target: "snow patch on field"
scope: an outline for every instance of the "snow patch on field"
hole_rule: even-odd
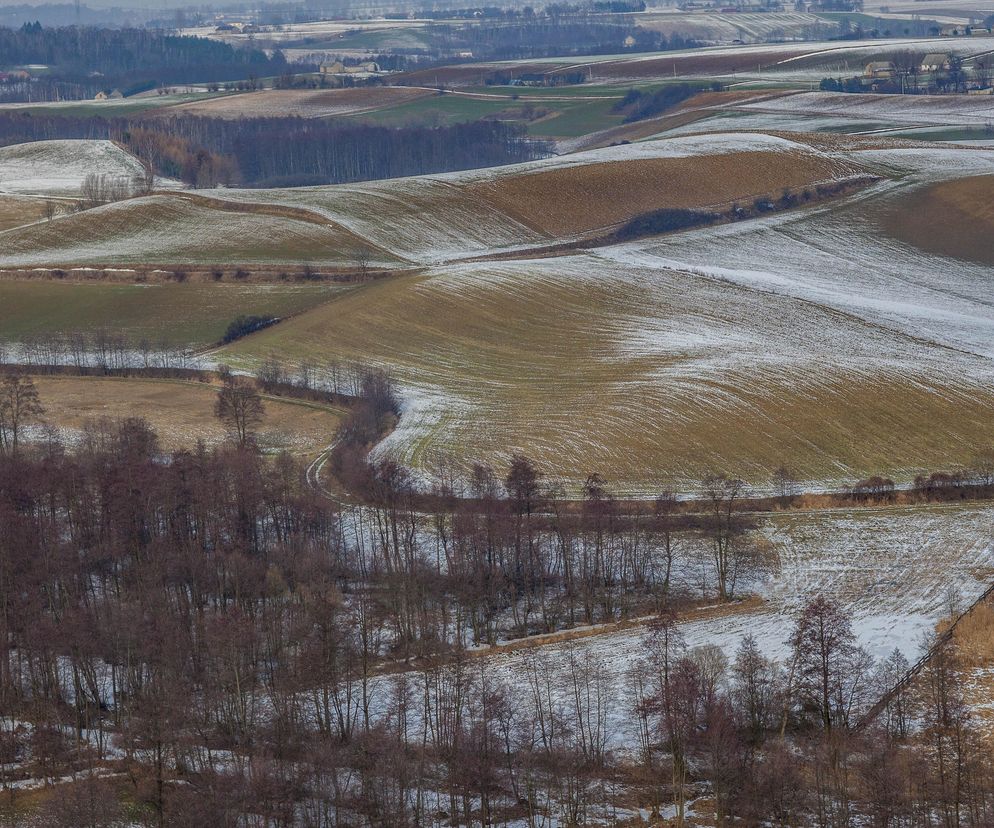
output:
[[[507,178],[606,163],[629,162],[657,159],[684,159],[755,152],[830,156],[801,143],[775,136],[736,132],[716,135],[698,135],[664,139],[614,146],[502,167],[352,184],[278,190],[212,190],[212,197],[230,201],[301,207],[317,212],[354,233],[401,256],[431,264],[499,250],[512,250],[549,241],[546,237],[488,201],[486,196],[472,190],[472,186]],[[831,156],[834,163],[844,160],[837,156]]]
[[[53,140],[14,145],[0,148],[0,192],[31,194],[79,196],[84,179],[90,174],[132,178],[143,173],[142,167],[138,160],[109,140]]]
[[[813,92],[804,92],[756,102],[740,104],[739,109],[781,114],[831,116],[851,121],[860,121],[905,124],[967,125],[982,126],[994,118],[994,99],[988,96],[946,95],[941,96],[923,95],[901,95]],[[948,45],[941,50],[948,51]]]
[[[791,296],[844,312],[920,340],[994,359],[994,314],[990,301],[990,270],[986,266],[929,255],[883,235],[876,223],[885,210],[898,209],[907,183],[888,182],[840,205],[833,205],[596,250],[598,257],[639,267],[685,271],[776,295]],[[914,177],[914,182],[994,171],[994,152],[951,148],[943,150],[899,149],[856,152],[861,161],[886,165]],[[835,357],[844,361],[844,352]]]

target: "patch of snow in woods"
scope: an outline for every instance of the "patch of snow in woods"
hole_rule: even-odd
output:
[[[977,570],[994,564],[993,506],[981,505],[966,507],[853,511],[775,516],[765,530],[783,555],[784,567],[767,585],[768,609],[682,623],[678,626],[686,649],[714,644],[731,660],[745,636],[752,636],[763,653],[787,667],[790,656],[789,638],[795,616],[807,600],[824,592],[840,603],[852,623],[857,642],[880,660],[897,648],[913,663],[937,622],[950,613],[948,589],[958,590],[958,610],[972,602],[986,587]],[[483,658],[483,666],[468,669],[487,673],[488,681],[505,686],[513,697],[530,704],[534,668],[551,677],[550,691],[555,703],[568,709],[572,703],[571,664],[598,672],[609,743],[618,748],[636,744],[632,711],[634,701],[628,675],[646,660],[651,631],[643,626],[616,632],[528,651],[502,652]],[[866,593],[867,578],[877,581],[878,588]],[[420,673],[409,677],[417,688]]]

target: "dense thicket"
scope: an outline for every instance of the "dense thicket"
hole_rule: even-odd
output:
[[[712,224],[720,219],[720,214],[711,212],[678,208],[665,208],[638,215],[619,228],[615,234],[620,241]]]
[[[287,62],[279,50],[271,56],[256,48],[234,48],[230,45],[203,38],[177,36],[154,30],[87,27],[45,28],[35,22],[17,29],[0,28],[0,60],[3,66],[43,65],[48,68],[42,77],[24,86],[23,96],[34,93],[36,99],[46,85],[60,84],[63,92],[73,86],[79,93],[73,97],[90,97],[100,90],[120,89],[123,93],[152,88],[159,84],[201,83],[244,79],[250,75],[263,76],[276,75],[286,70]]]
[[[526,139],[522,126],[501,121],[483,121],[439,127],[416,126],[393,128],[288,117],[224,119],[190,116],[175,117],[117,118],[54,116],[4,111],[0,115],[0,146],[32,141],[62,138],[108,138],[117,140],[141,158],[151,162],[157,174],[182,180],[194,186],[236,185],[287,186],[358,181],[499,165],[534,159],[546,153],[546,144]]]

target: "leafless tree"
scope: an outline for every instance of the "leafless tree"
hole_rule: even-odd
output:
[[[774,492],[782,508],[787,508],[793,501],[800,492],[800,487],[798,481],[796,472],[786,465],[781,465],[774,471],[772,481]]]
[[[710,474],[702,480],[701,488],[703,497],[708,505],[708,521],[706,529],[712,545],[712,560],[720,600],[730,600],[734,593],[737,557],[736,543],[745,528],[736,509],[738,500],[744,491],[744,481],[721,474]]]
[[[224,424],[238,444],[243,447],[247,445],[253,440],[255,432],[263,420],[265,411],[263,403],[258,392],[253,386],[234,377],[230,377],[225,380],[220,389],[215,403],[215,416]]]
[[[13,456],[18,454],[20,440],[25,426],[38,420],[44,412],[33,380],[20,369],[7,369],[0,379],[0,454]]]

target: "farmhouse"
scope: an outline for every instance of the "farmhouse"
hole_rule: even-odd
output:
[[[875,61],[866,64],[864,72],[864,77],[875,79],[888,79],[894,76],[894,68],[893,63],[886,61]]]
[[[922,60],[920,67],[920,71],[928,73],[947,70],[950,66],[950,56],[946,53],[928,53]]]
[[[320,64],[320,74],[329,75],[357,74],[370,73],[377,73],[381,71],[379,65],[375,62],[371,61],[367,61],[351,66],[347,66],[341,61],[333,61],[335,62]]]

